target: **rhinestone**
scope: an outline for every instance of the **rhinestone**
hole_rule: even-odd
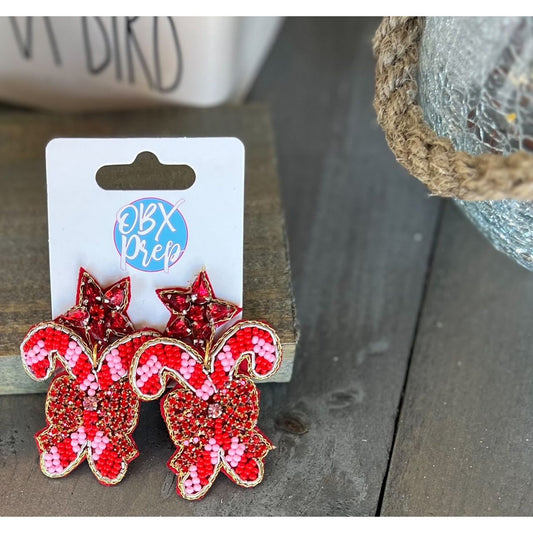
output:
[[[221,416],[222,414],[222,409],[221,405],[217,403],[214,403],[209,405],[208,410],[208,416],[212,418],[217,418]]]
[[[97,399],[94,397],[89,397],[89,396],[83,399],[83,406],[84,410],[89,411],[94,411],[97,409],[98,403]]]

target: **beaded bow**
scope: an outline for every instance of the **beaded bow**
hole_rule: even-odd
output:
[[[167,465],[177,476],[176,492],[186,499],[197,500],[205,495],[221,470],[238,485],[249,487],[257,485],[263,478],[264,469],[263,460],[273,445],[256,426],[259,412],[259,393],[252,379],[266,379],[277,371],[281,362],[281,346],[278,336],[268,324],[255,321],[241,321],[229,329],[212,348],[202,354],[182,340],[170,338],[149,339],[135,354],[130,372],[130,381],[133,388],[144,400],[157,399],[164,393],[168,382],[175,379],[177,385],[162,401],[161,408],[170,436],[177,448]]]

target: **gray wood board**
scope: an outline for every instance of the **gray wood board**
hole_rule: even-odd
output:
[[[141,453],[120,485],[111,489],[99,485],[85,464],[62,480],[49,480],[40,473],[32,434],[44,425],[43,396],[0,397],[0,476],[4,489],[0,497],[1,514],[48,515],[179,515],[332,516],[375,515],[386,469],[440,204],[438,200],[428,198],[424,188],[402,171],[387,148],[372,109],[374,63],[371,51],[371,38],[379,21],[375,19],[288,19],[249,99],[270,102],[274,127],[301,336],[291,383],[261,384],[261,410],[259,425],[278,447],[267,456],[264,483],[253,489],[238,488],[222,475],[202,502],[183,501],[174,494],[174,477],[165,466],[173,449],[155,403],[144,404],[136,437]]]
[[[309,432],[301,437],[284,432],[278,435],[280,449],[274,459],[288,474],[276,478],[278,498],[287,497],[274,513],[310,515],[375,515],[388,459],[393,433],[438,214],[440,200],[428,199],[426,190],[400,168],[386,146],[372,107],[374,64],[371,51],[371,39],[379,20],[359,19],[289,19],[251,97],[270,102],[277,145],[278,165],[287,220],[294,291],[301,331],[292,384],[282,387],[287,393],[273,398],[275,412],[288,413],[287,421],[301,417],[309,426]],[[275,504],[275,495],[266,503]]]
[[[533,366],[531,362],[531,310],[533,306],[533,275],[493,248],[451,203],[446,207],[411,365],[382,510],[383,515],[436,515],[440,516],[533,515],[533,388]]]

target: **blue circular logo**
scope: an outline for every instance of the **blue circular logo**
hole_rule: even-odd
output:
[[[142,198],[123,206],[117,213],[114,231],[114,242],[120,256],[121,268],[125,270],[126,264],[136,269],[147,272],[168,271],[182,256],[187,245],[188,237],[187,223],[178,208],[184,201],[179,201],[174,205],[165,200],[156,198]]]

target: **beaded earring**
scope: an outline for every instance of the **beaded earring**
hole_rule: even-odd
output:
[[[272,376],[279,368],[282,356],[281,343],[276,333],[268,324],[258,321],[241,321],[236,323],[213,344],[216,328],[236,316],[239,310],[234,304],[216,299],[206,272],[202,271],[190,288],[161,289],[156,292],[172,314],[164,336],[147,340],[135,354],[130,369],[130,385],[144,401],[154,400],[162,396],[171,381],[176,385],[161,401],[161,411],[171,438],[177,449],[168,462],[168,466],[177,476],[176,490],[179,495],[188,500],[197,500],[205,496],[220,471],[240,486],[253,487],[262,481],[264,472],[263,458],[274,446],[256,426],[259,412],[259,393],[252,379],[259,380]]]
[[[41,323],[30,328],[21,345],[21,355],[24,368],[31,378],[43,382],[54,373],[57,364],[64,368],[51,381],[45,404],[47,427],[37,433],[35,437],[40,456],[40,468],[47,477],[56,478],[65,476],[86,459],[97,480],[104,485],[113,485],[121,481],[125,474],[129,463],[138,456],[138,450],[131,436],[137,424],[140,403],[128,380],[128,373],[133,356],[139,346],[161,334],[154,330],[135,331],[127,313],[130,297],[129,277],[122,279],[109,287],[102,289],[95,279],[82,268],[79,273],[76,304],[64,314],[51,321]]]

